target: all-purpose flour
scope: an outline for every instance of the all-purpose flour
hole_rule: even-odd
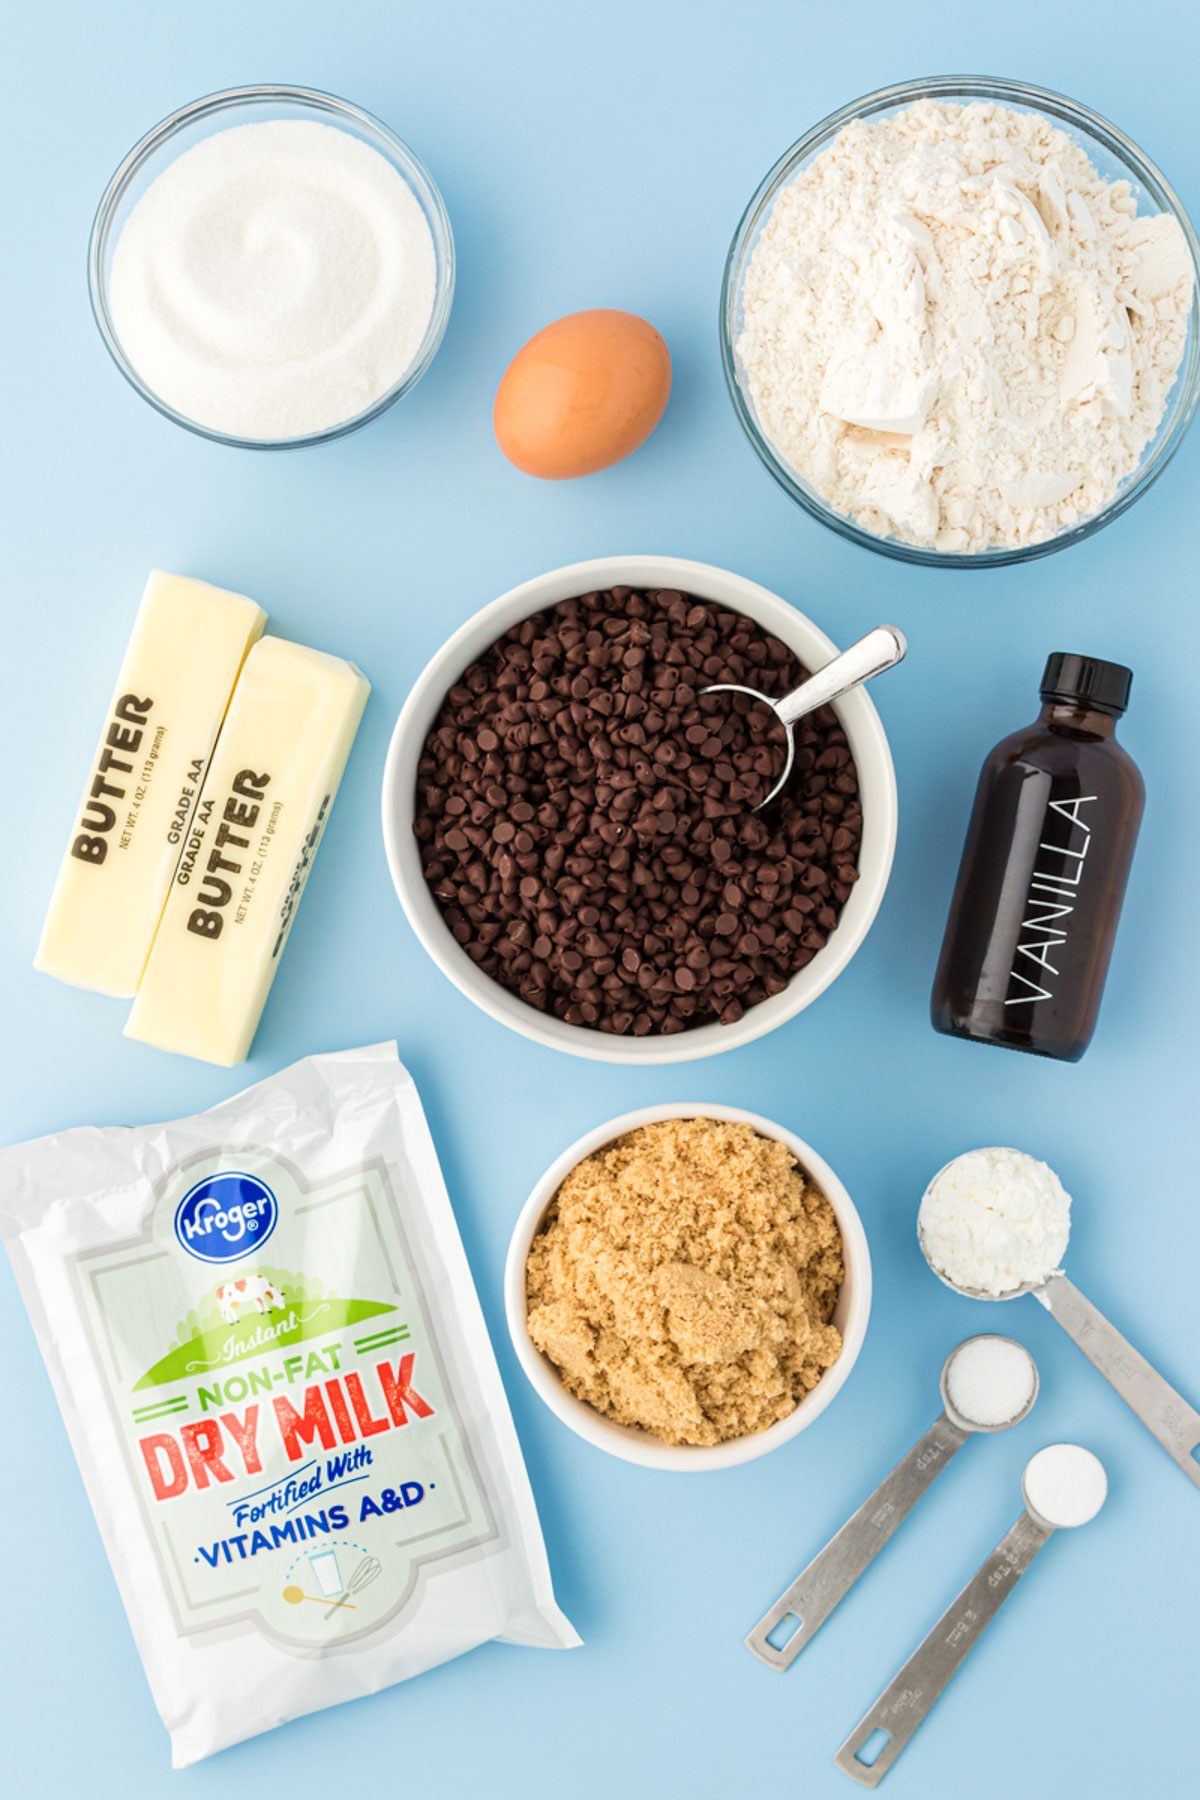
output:
[[[1185,346],[1193,268],[1182,230],[1169,214],[1138,218],[1130,184],[1103,180],[1080,147],[1044,116],[991,105],[923,101],[879,122],[854,122],[780,192],[747,268],[738,352],[762,425],[780,453],[833,507],[873,533],[955,553],[1041,541],[1104,507],[1136,467],[1159,422]]]
[[[433,310],[436,286],[435,250],[429,226],[411,187],[381,153],[345,130],[305,120],[279,120],[227,128],[187,150],[157,178],[131,211],[114,250],[110,287],[112,316],[122,348],[144,383],[174,410],[205,428],[245,439],[284,440],[319,433],[358,416],[397,385],[417,355]]]

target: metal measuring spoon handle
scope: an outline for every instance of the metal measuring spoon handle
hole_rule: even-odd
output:
[[[1200,1445],[1200,1413],[1137,1351],[1061,1271],[1031,1291],[1145,1425],[1191,1481],[1200,1488],[1200,1466],[1194,1453]]]
[[[746,1646],[764,1663],[780,1671],[786,1670],[872,1561],[943,1468],[970,1435],[943,1413],[768,1611],[745,1639]],[[799,1621],[794,1633],[778,1648],[768,1641],[790,1614]]]
[[[907,653],[907,640],[899,628],[884,624],[869,632],[779,701],[771,702],[783,724],[790,726],[802,717],[839,698],[847,692],[899,663]]]
[[[1035,1519],[1025,1511],[837,1751],[834,1761],[840,1770],[864,1786],[874,1788],[887,1773],[982,1632],[1050,1536],[1053,1528]],[[878,1730],[887,1733],[887,1740],[869,1765],[859,1760],[857,1754]]]

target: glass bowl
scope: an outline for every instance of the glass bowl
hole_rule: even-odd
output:
[[[88,272],[92,312],[112,359],[133,388],[160,413],[185,429],[221,444],[259,450],[294,449],[334,440],[371,422],[412,389],[428,367],[443,337],[452,304],[455,274],[453,236],[444,203],[430,175],[409,147],[372,114],[322,91],[282,85],[258,85],[222,91],[197,100],[164,119],[133,147],[111,178],[97,209],[89,241]],[[239,125],[273,120],[305,120],[334,125],[375,149],[398,171],[416,198],[432,234],[435,257],[435,301],[419,350],[399,381],[361,413],[317,432],[284,439],[248,438],[230,435],[192,420],[168,404],[144,381],[123,349],[110,311],[109,288],[113,254],[120,232],[135,204],[151,184],[177,157],[214,132]]]
[[[724,269],[720,321],[721,352],[727,382],[737,415],[756,453],[780,486],[812,516],[855,544],[898,559],[930,567],[981,568],[1028,561],[1084,540],[1130,507],[1160,475],[1179,446],[1200,402],[1200,244],[1187,214],[1167,181],[1131,140],[1102,116],[1059,94],[1010,79],[971,76],[943,76],[899,83],[852,102],[819,123],[782,156],[762,181],[739,223]],[[759,418],[736,348],[743,321],[743,286],[748,263],[781,189],[831,143],[850,121],[885,116],[926,98],[954,101],[984,100],[1048,116],[1082,147],[1103,178],[1128,180],[1140,212],[1172,213],[1183,231],[1193,263],[1195,283],[1183,357],[1158,428],[1140,460],[1107,507],[1037,543],[970,553],[941,551],[870,532],[832,508],[819,492],[776,450]]]

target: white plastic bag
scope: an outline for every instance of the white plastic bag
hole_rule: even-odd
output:
[[[160,1712],[169,1730],[177,1768],[296,1716],[394,1684],[491,1639],[563,1648],[580,1641],[555,1604],[538,1518],[503,1390],[416,1088],[391,1044],[304,1060],[202,1115],[148,1128],[77,1129],[0,1152],[0,1221]]]

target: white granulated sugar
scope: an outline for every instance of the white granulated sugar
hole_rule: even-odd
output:
[[[1055,1173],[1046,1164],[1016,1149],[984,1148],[959,1155],[936,1176],[925,1193],[919,1210],[918,1231],[923,1251],[935,1270],[954,1285],[996,1296],[1012,1292],[1026,1283],[1040,1284],[1056,1271],[1070,1239],[1070,1198]]]
[[[1007,1338],[989,1335],[970,1339],[955,1352],[947,1370],[946,1383],[950,1403],[961,1418],[981,1427],[996,1427],[1014,1420],[1028,1404],[1035,1390],[1036,1370],[1032,1357],[1022,1346]]]
[[[1105,507],[1137,465],[1160,420],[1185,347],[1194,273],[1186,239],[1171,215],[1139,217],[1129,183],[1102,179],[1080,147],[1042,115],[981,103],[962,105],[927,100],[875,123],[853,122],[780,192],[746,269],[738,353],[761,425],[779,453],[833,508],[873,534],[956,553],[1039,543]]]
[[[1046,1446],[1030,1460],[1023,1477],[1025,1499],[1042,1520],[1055,1527],[1075,1527],[1089,1522],[1101,1509],[1107,1496],[1107,1477],[1102,1462],[1091,1452],[1076,1444],[1063,1443]]]
[[[294,119],[224,129],[186,151],[164,170],[135,205],[115,245],[109,298],[116,331],[126,355],[147,388],[190,421],[233,437],[283,441],[318,433],[356,417],[389,392],[411,366],[428,326],[435,300],[436,266],[432,234],[419,202],[399,172],[378,151],[340,128]]]

